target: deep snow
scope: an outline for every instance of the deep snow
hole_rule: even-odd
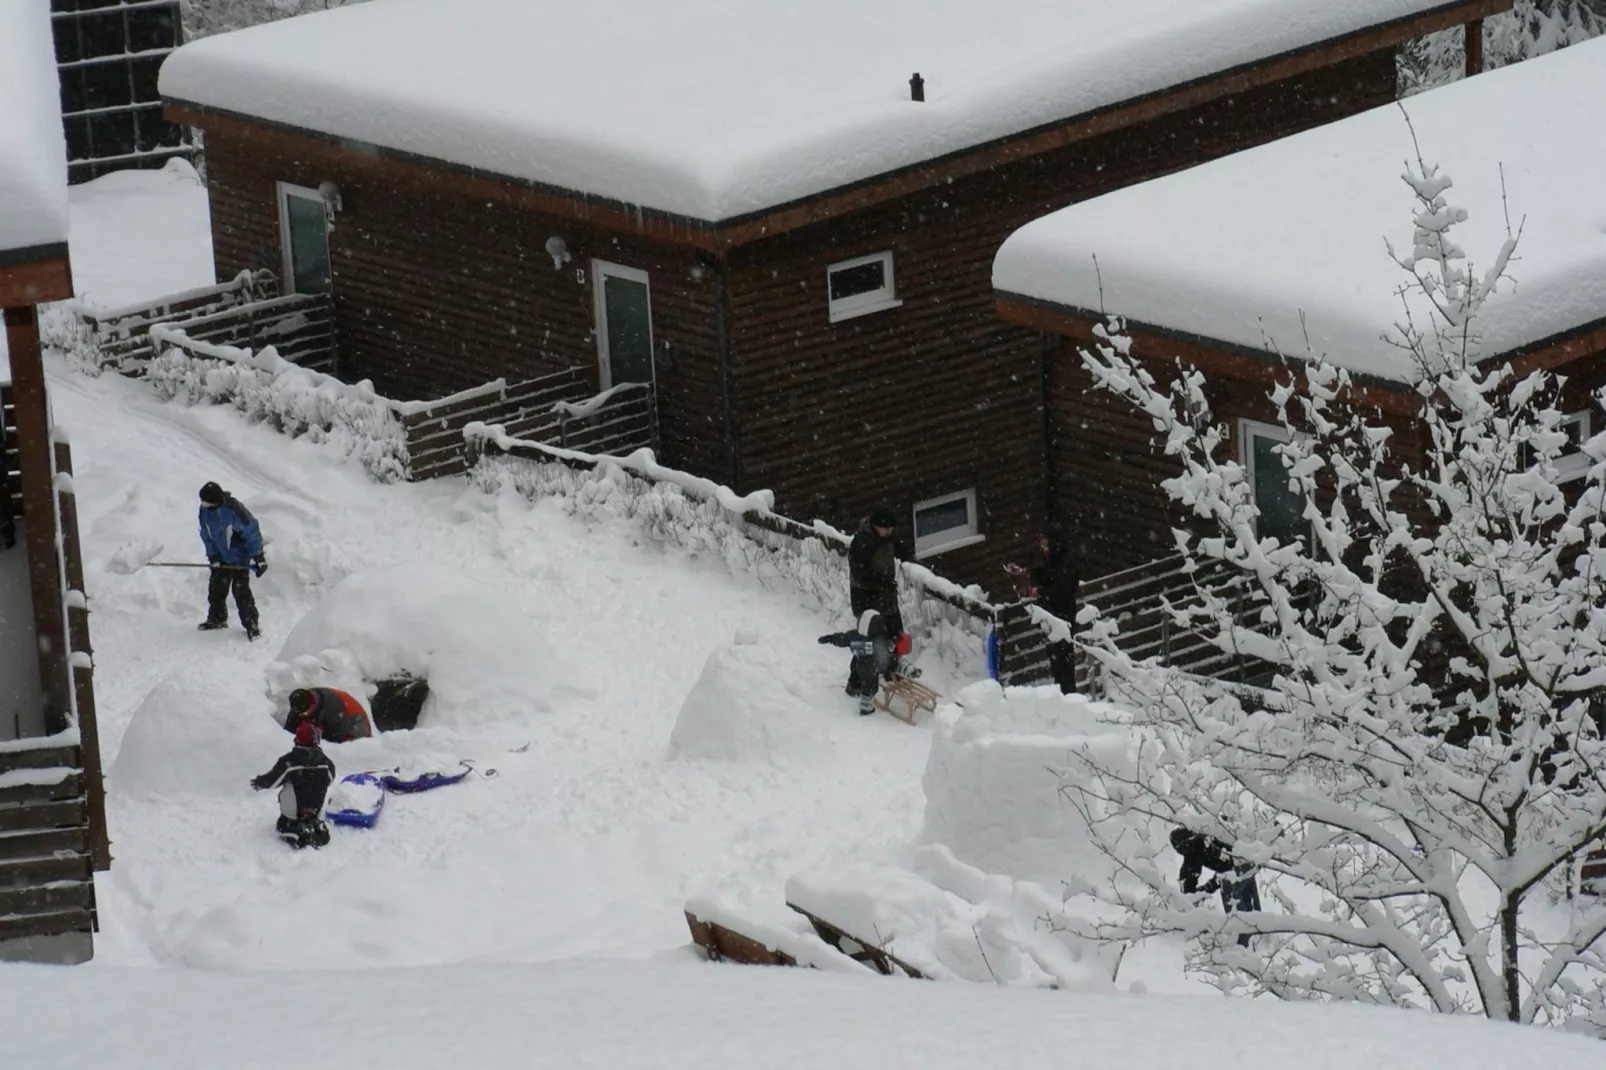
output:
[[[709,221],[730,219],[1440,6],[1445,0],[1036,0],[815,0],[805,5],[747,0],[617,0],[604,4],[532,0],[391,0],[339,8],[198,40],[177,50],[162,66],[162,96],[482,170]],[[914,71],[925,78],[925,103],[912,103],[908,81]]]
[[[1274,347],[1297,359],[1309,349],[1343,367],[1396,380],[1410,376],[1410,359],[1384,337],[1404,316],[1397,290],[1411,278],[1387,255],[1386,238],[1401,257],[1412,255],[1413,192],[1400,177],[1408,161],[1416,165],[1413,126],[1424,158],[1455,181],[1446,199],[1471,215],[1453,235],[1480,274],[1492,262],[1506,236],[1507,220],[1522,233],[1509,279],[1480,313],[1484,354],[1504,353],[1596,321],[1606,307],[1606,214],[1598,194],[1606,180],[1606,144],[1598,136],[1598,103],[1606,93],[1606,40],[1597,40],[1445,86],[1379,109],[1057,211],[1015,232],[996,255],[993,278],[998,290],[1259,350]]]

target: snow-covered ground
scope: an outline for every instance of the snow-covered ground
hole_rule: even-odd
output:
[[[1296,1059],[1312,1070],[1598,1066],[1599,1046],[1579,1038],[1382,1011],[1237,1003],[1173,996],[1101,995],[702,964],[689,951],[681,910],[689,896],[774,912],[797,873],[919,863],[930,728],[858,716],[842,691],[843,656],[813,639],[842,625],[794,590],[645,538],[627,519],[580,519],[556,502],[482,493],[460,480],[381,486],[331,448],[286,439],[226,408],[164,405],[141,383],[110,375],[91,380],[53,361],[49,374],[56,419],[71,432],[89,589],[114,867],[96,883],[102,923],[92,964],[74,969],[0,964],[0,1067],[50,1068],[431,1066],[526,1067],[920,1066],[950,1070],[986,1065],[1279,1070]],[[386,604],[376,579],[441,576],[447,569],[488,595],[528,633],[536,672],[550,676],[539,702],[489,709],[443,701],[417,730],[327,748],[342,771],[476,759],[500,774],[414,797],[392,796],[375,830],[336,829],[328,849],[291,853],[272,835],[273,801],[246,786],[287,746],[269,690],[285,683],[279,653],[328,641],[355,596]],[[196,560],[196,488],[216,479],[258,513],[271,568],[257,584],[265,637],[252,645],[238,629],[201,634],[203,570],[107,567],[140,544],[162,543],[164,560]],[[120,269],[109,238],[74,217],[74,258],[110,304],[207,282],[199,251],[172,250],[145,272]],[[107,222],[133,252],[155,244],[137,232],[194,195],[171,175],[153,174],[75,190],[75,208],[116,195],[129,203]],[[1174,947],[1129,953],[1120,983],[1153,993],[1182,986]],[[934,683],[950,695],[978,666],[927,665]],[[376,623],[400,644],[424,642],[396,620]],[[353,575],[368,579],[343,588],[339,615],[324,597]],[[191,218],[169,221],[181,235],[205,233]],[[755,718],[720,712],[750,702]]]

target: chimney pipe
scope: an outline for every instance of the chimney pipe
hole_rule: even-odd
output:
[[[916,71],[909,80],[910,90],[910,100],[917,102],[923,102],[925,99],[924,88],[924,80],[920,74]]]

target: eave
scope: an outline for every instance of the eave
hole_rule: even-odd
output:
[[[31,306],[68,298],[74,295],[67,243],[62,243],[0,251],[0,308]]]

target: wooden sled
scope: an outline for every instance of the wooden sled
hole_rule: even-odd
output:
[[[938,693],[912,678],[900,675],[895,675],[883,683],[874,700],[875,707],[910,725],[914,724],[920,711],[934,713],[939,697]]]
[[[911,979],[926,979],[922,972],[899,959],[883,948],[851,935],[827,921],[790,902],[786,906],[808,919],[821,939],[840,952],[855,960],[870,966],[884,975],[893,975],[895,969]]]
[[[705,951],[711,962],[727,961],[744,964],[788,966],[798,966],[796,959],[782,951],[771,949],[760,942],[718,923],[699,918],[688,910],[685,915],[694,943]]]

